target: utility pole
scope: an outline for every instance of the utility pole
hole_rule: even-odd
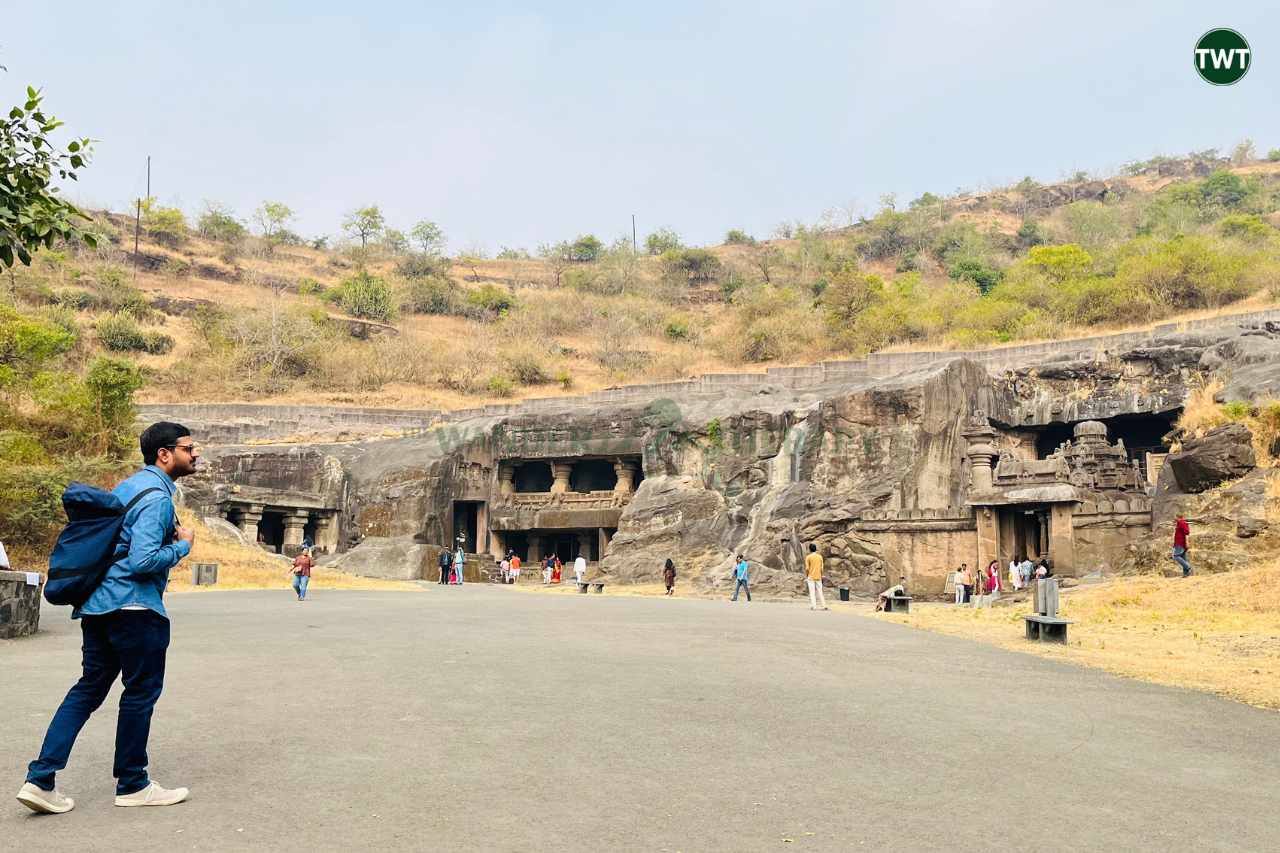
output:
[[[633,242],[633,254],[638,254],[638,247],[636,233],[636,221],[635,214],[632,214]]]
[[[135,246],[133,262],[135,280],[138,265],[139,251],[140,219],[142,198],[137,200],[135,219]],[[145,198],[150,199],[151,193],[151,156],[147,155],[147,164],[146,193]]]

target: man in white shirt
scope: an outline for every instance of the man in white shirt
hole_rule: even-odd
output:
[[[2,542],[0,542],[0,569],[9,570],[11,566]]]
[[[587,569],[587,561],[583,555],[579,553],[574,562],[574,572],[577,584],[583,583]]]
[[[1015,557],[1009,564],[1009,574],[1012,586],[1014,590],[1018,590],[1022,588],[1022,581],[1019,563]]]

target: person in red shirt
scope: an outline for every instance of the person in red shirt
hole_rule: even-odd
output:
[[[1171,558],[1182,567],[1182,576],[1187,578],[1191,573],[1191,566],[1187,558],[1188,549],[1187,540],[1189,533],[1189,526],[1183,514],[1179,512],[1176,517],[1174,539]]]

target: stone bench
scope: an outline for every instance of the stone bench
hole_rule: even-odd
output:
[[[1067,644],[1068,628],[1072,620],[1036,614],[1024,616],[1026,632],[1026,639]]]
[[[900,595],[886,596],[885,601],[884,612],[899,612],[908,613],[910,609],[910,604],[912,600],[911,596]]]
[[[604,594],[605,582],[603,581],[590,581],[592,582],[587,582],[592,588],[595,593],[600,594]]]

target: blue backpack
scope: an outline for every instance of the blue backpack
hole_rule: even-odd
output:
[[[126,514],[147,494],[164,490],[157,487],[148,488],[135,495],[126,506],[113,494],[85,484],[72,482],[65,490],[62,499],[68,522],[61,532],[51,556],[44,597],[51,604],[81,607],[99,586],[115,559],[115,551]]]

